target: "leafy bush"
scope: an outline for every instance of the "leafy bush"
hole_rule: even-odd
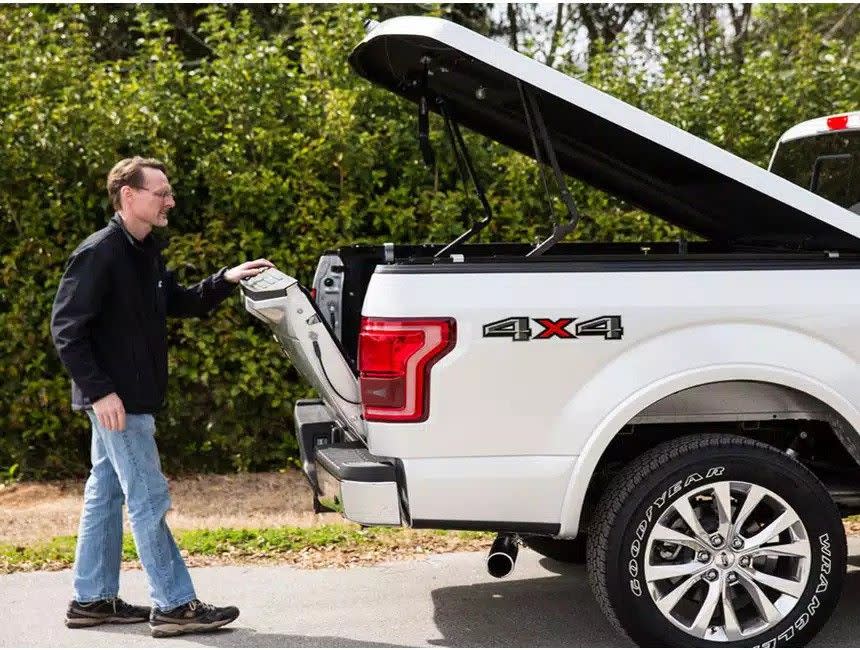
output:
[[[476,201],[463,195],[437,120],[433,135],[442,163],[433,179],[420,161],[415,140],[413,107],[355,77],[345,56],[362,37],[362,19],[373,13],[367,6],[279,6],[281,29],[264,33],[248,11],[222,6],[205,6],[196,38],[209,55],[189,62],[170,37],[174,27],[151,7],[132,7],[135,41],[125,57],[110,60],[86,21],[98,12],[109,23],[111,8],[8,5],[0,10],[0,209],[0,432],[0,476],[35,478],[85,474],[89,465],[87,420],[69,409],[69,381],[50,343],[50,307],[68,255],[86,235],[104,226],[110,214],[104,186],[107,171],[119,158],[139,153],[166,161],[178,199],[169,230],[168,262],[188,284],[226,264],[265,256],[307,284],[322,250],[348,243],[441,241],[462,232],[465,213],[477,211]],[[794,16],[796,32],[785,45],[779,16],[767,15],[773,34],[762,36],[740,66],[726,53],[711,70],[700,72],[690,54],[691,34],[679,11],[664,24],[655,64],[644,65],[619,42],[596,54],[585,72],[569,65],[566,71],[761,164],[780,131],[799,119],[844,108],[859,95],[854,47],[804,29],[799,9],[774,6],[762,11]],[[296,451],[291,434],[292,404],[310,391],[273,345],[267,329],[242,311],[238,297],[229,301],[209,321],[172,321],[168,408],[158,415],[159,441],[166,472],[252,470],[283,466]],[[483,239],[532,240],[547,229],[546,206],[534,163],[470,134],[466,135],[498,217]],[[585,239],[658,239],[676,236],[677,229],[574,182],[576,198],[588,216],[576,235]]]

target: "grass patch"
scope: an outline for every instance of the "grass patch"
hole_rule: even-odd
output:
[[[402,557],[429,552],[455,550],[469,550],[490,543],[495,533],[467,531],[460,532],[379,527],[362,528],[351,524],[333,524],[314,527],[295,527],[175,531],[174,536],[180,549],[193,558],[250,559],[281,559],[293,563],[311,566],[346,566],[356,559],[367,562],[385,560],[387,556]],[[77,536],[59,536],[46,542],[25,546],[0,544],[0,573],[47,569],[52,570],[72,567]],[[123,539],[122,557],[124,561],[136,561],[138,557],[132,537],[127,533]],[[309,557],[316,561],[299,562]]]

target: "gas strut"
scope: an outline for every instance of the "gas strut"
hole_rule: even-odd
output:
[[[577,210],[558,163],[555,152],[536,99],[533,94],[525,90],[522,81],[518,80],[517,84],[537,162],[541,173],[550,208],[553,229],[550,236],[527,253],[526,257],[541,255],[568,234],[574,230],[580,218],[580,214]],[[555,215],[538,143],[535,131],[535,124],[540,135],[556,180],[562,199],[567,209],[569,220],[564,223],[559,223]]]
[[[452,118],[445,102],[440,98],[437,102],[445,122],[446,131],[452,147],[463,182],[465,188],[468,182],[467,177],[471,180],[484,212],[484,218],[477,222],[473,222],[470,228],[435,254],[433,258],[439,258],[484,229],[492,219],[492,211],[487,199],[483,188],[476,174],[458,125]]]

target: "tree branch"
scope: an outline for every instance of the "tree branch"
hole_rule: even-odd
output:
[[[561,38],[561,34],[563,23],[563,13],[564,3],[557,3],[556,20],[552,35],[549,52],[546,59],[546,65],[551,67],[554,62],[557,48]]]
[[[859,4],[853,3],[848,6],[848,8],[844,15],[834,24],[825,36],[825,39],[832,39],[836,34],[844,25],[853,12],[857,9],[858,5]]]
[[[506,10],[510,28],[510,32],[509,36],[510,40],[510,47],[516,51],[519,51],[518,42],[518,30],[517,9],[515,3],[507,3]]]

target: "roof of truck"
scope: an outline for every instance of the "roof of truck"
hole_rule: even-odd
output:
[[[820,134],[848,130],[852,131],[860,128],[860,111],[840,113],[808,120],[791,127],[780,137],[779,143]]]
[[[518,81],[537,98],[562,171],[694,232],[716,240],[746,240],[794,247],[860,249],[860,218],[847,210],[652,115],[453,22],[431,17],[399,17],[374,25],[350,55],[350,63],[360,75],[416,103],[424,93],[445,101],[453,117],[462,125],[534,158],[534,153],[518,88]],[[422,89],[421,78],[427,65],[427,91]],[[430,101],[431,109],[440,112],[435,101]]]

